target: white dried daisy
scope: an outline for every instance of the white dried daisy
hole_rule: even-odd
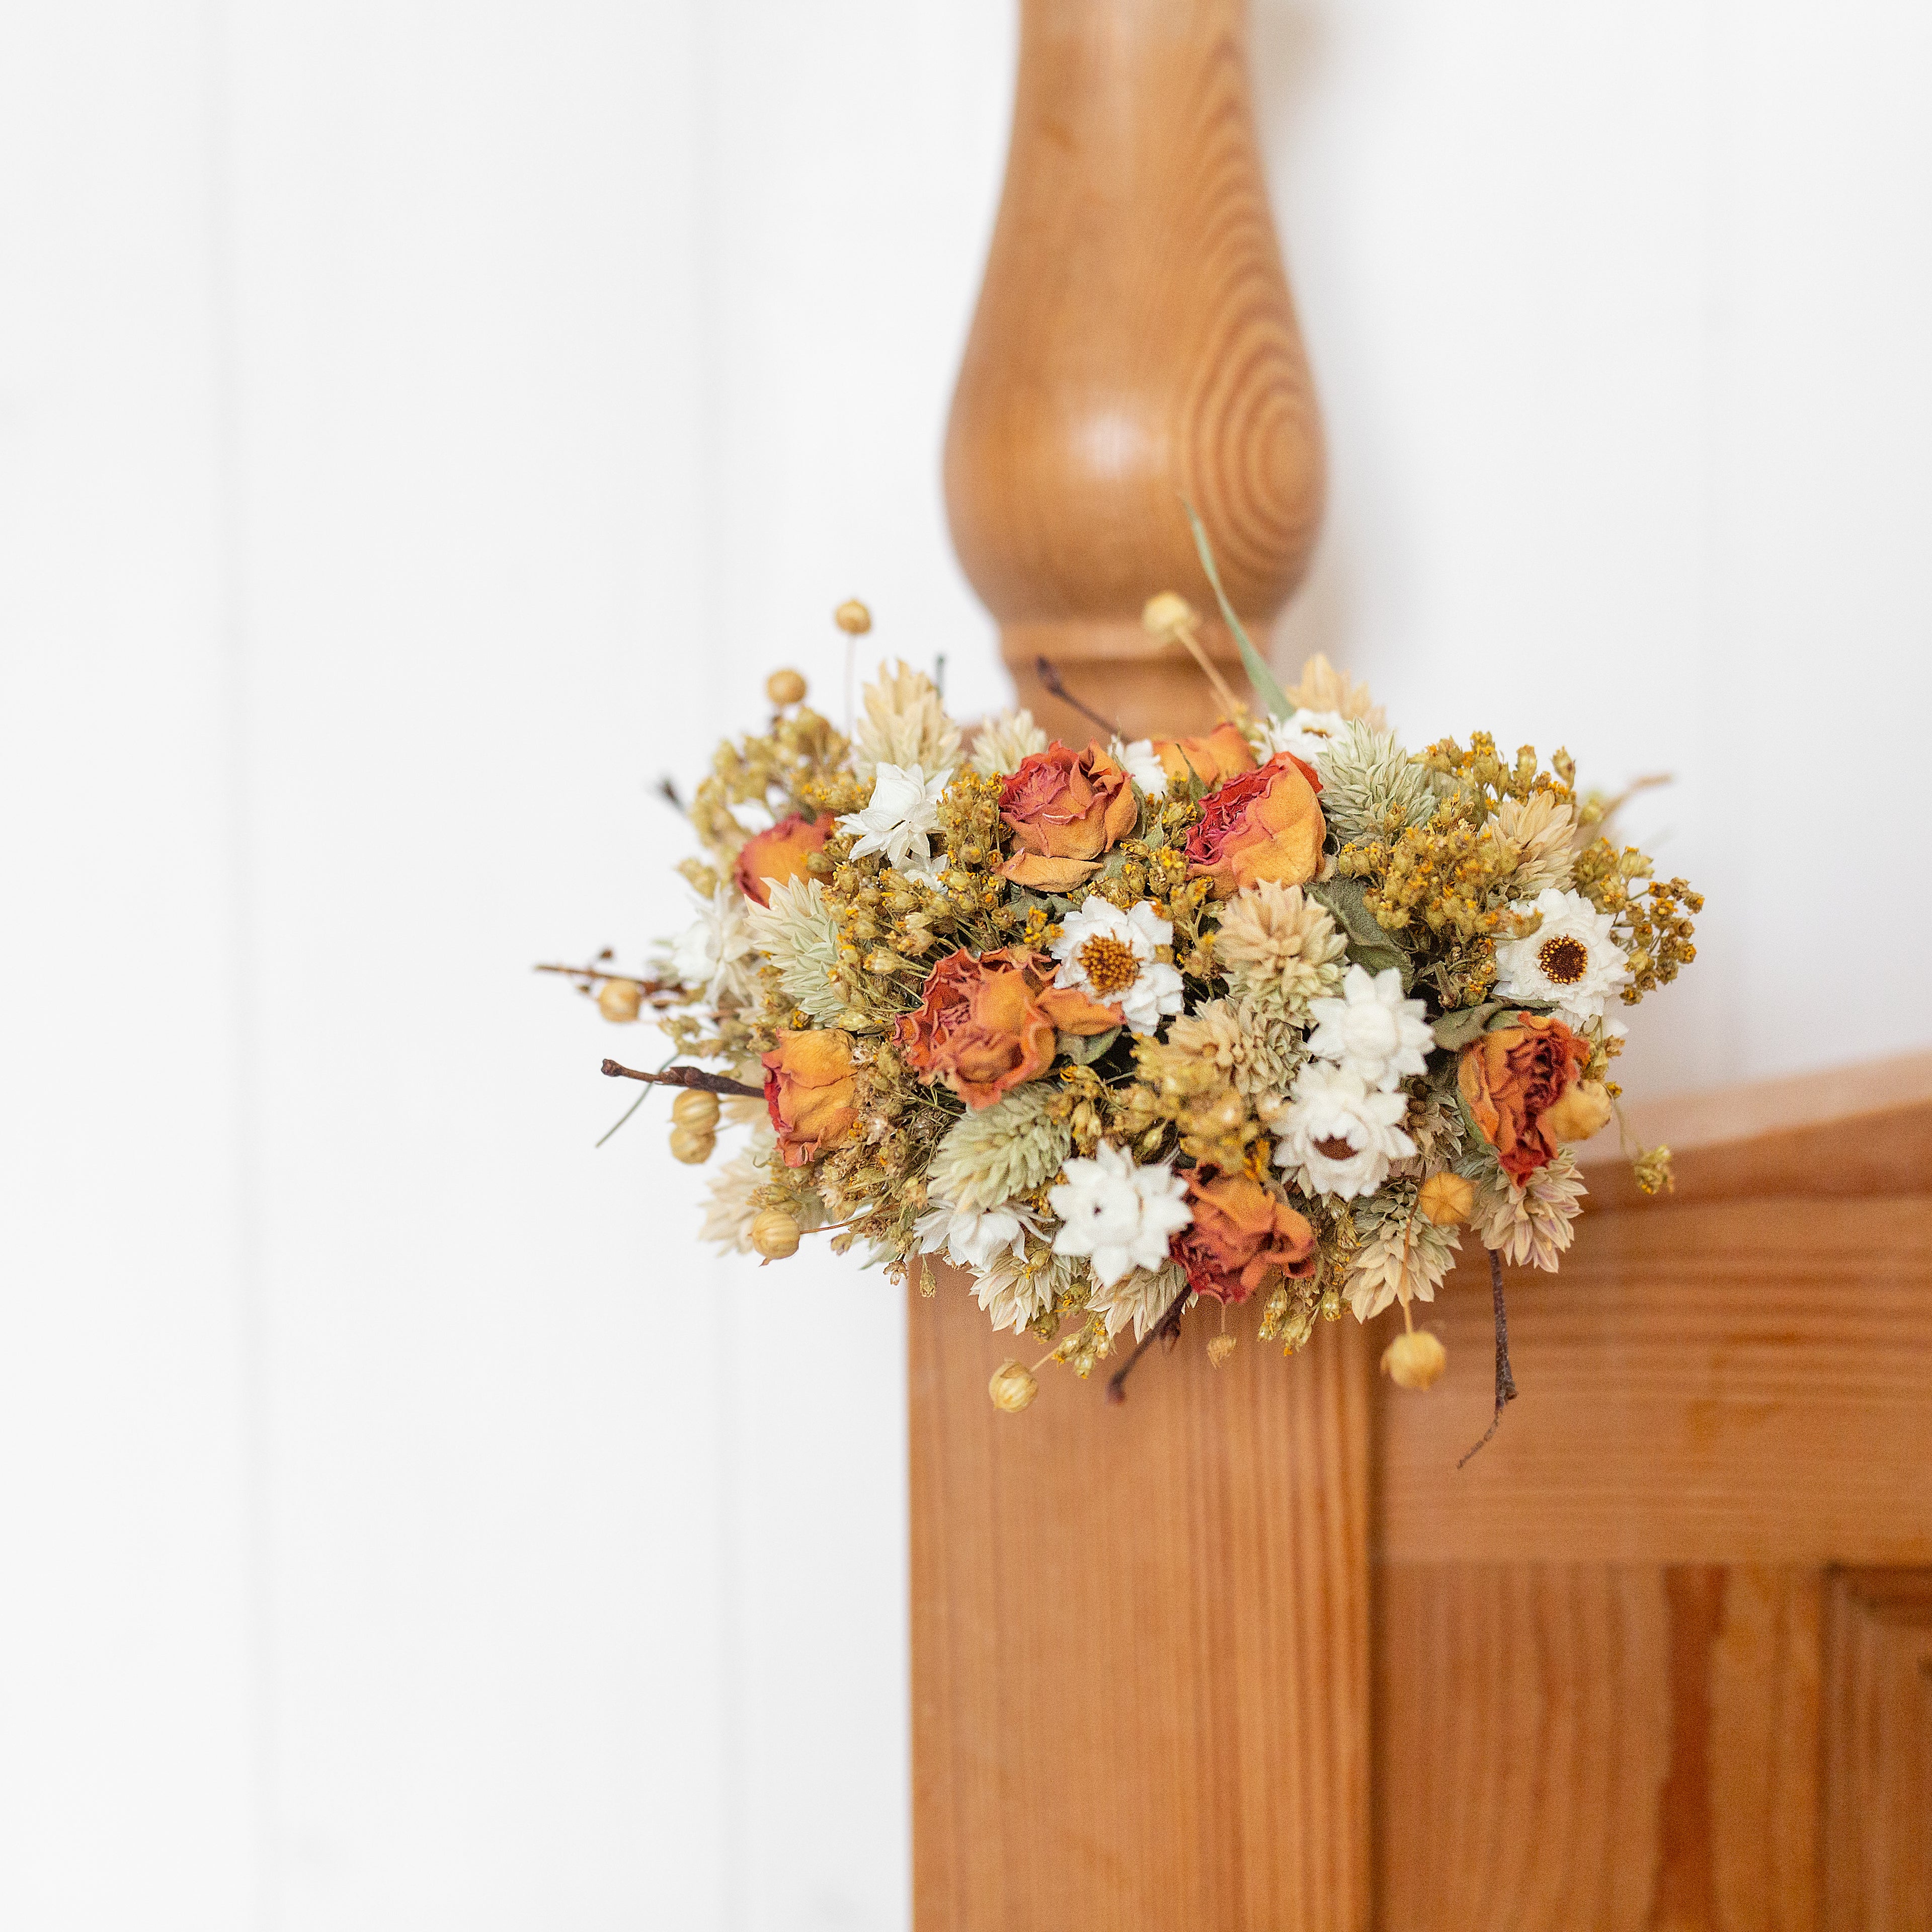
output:
[[[944,857],[934,858],[930,836],[938,827],[939,805],[952,773],[944,768],[929,778],[917,763],[905,767],[884,762],[877,766],[871,800],[861,812],[842,816],[837,821],[839,830],[860,835],[850,852],[853,860],[880,854],[897,871],[930,880],[937,878],[944,866]]]
[[[1340,997],[1317,999],[1310,1009],[1316,1024],[1308,1042],[1310,1053],[1358,1075],[1370,1088],[1385,1092],[1395,1088],[1403,1076],[1424,1074],[1433,1039],[1424,1001],[1404,998],[1398,969],[1387,968],[1372,976],[1360,964],[1351,965],[1344,979]]]
[[[1190,1223],[1193,1216],[1186,1202],[1186,1183],[1168,1162],[1137,1163],[1125,1150],[1102,1141],[1093,1158],[1075,1158],[1066,1162],[1064,1181],[1049,1191],[1048,1203],[1063,1224],[1054,1234],[1053,1245],[1058,1253],[1088,1257],[1096,1283],[1102,1288],[1112,1286],[1133,1268],[1158,1268],[1167,1258],[1169,1238]]]
[[[1038,1217],[1011,1200],[995,1208],[960,1207],[937,1199],[915,1223],[915,1235],[922,1252],[944,1252],[948,1261],[975,1270],[985,1270],[1001,1256],[1024,1256],[1029,1238],[1041,1233]]]
[[[1235,990],[1294,1018],[1306,1016],[1312,1001],[1340,988],[1346,968],[1346,940],[1325,907],[1305,896],[1300,887],[1267,881],[1244,889],[1222,904],[1213,945],[1213,958]]]
[[[1520,1185],[1512,1181],[1493,1160],[1485,1161],[1474,1174],[1476,1191],[1472,1226],[1486,1248],[1496,1251],[1507,1265],[1529,1265],[1546,1271],[1557,1272],[1561,1256],[1571,1244],[1574,1231],[1570,1224],[1580,1214],[1586,1186],[1571,1154],[1566,1149]]]
[[[1143,1036],[1156,1032],[1162,1017],[1180,1012],[1185,998],[1182,976],[1174,967],[1156,958],[1156,949],[1172,944],[1172,926],[1145,900],[1124,912],[1095,892],[1067,917],[1051,950],[1060,963],[1054,983],[1085,994],[1099,1003],[1118,1005],[1130,1031]]]
[[[824,1023],[836,1023],[849,1004],[838,970],[838,926],[818,878],[808,877],[770,884],[768,905],[760,908],[738,895],[758,948],[777,970],[781,988],[794,1004]]]
[[[1177,1264],[1169,1260],[1154,1268],[1136,1268],[1110,1284],[1095,1287],[1090,1293],[1087,1305],[1090,1310],[1102,1316],[1110,1336],[1132,1323],[1136,1342],[1142,1341],[1168,1312],[1178,1297],[1186,1292],[1186,1272]]]
[[[902,663],[880,665],[874,682],[865,687],[856,730],[855,769],[862,778],[889,766],[929,771],[956,768],[962,750],[959,729],[945,713],[938,688],[929,676]]]
[[[712,1010],[750,1004],[754,994],[758,966],[756,936],[747,916],[749,902],[734,884],[717,886],[709,901],[701,904],[698,919],[672,944],[670,956],[670,969],[682,987],[701,992]]]
[[[1311,765],[1347,730],[1349,721],[1337,711],[1301,709],[1284,718],[1265,718],[1250,723],[1247,736],[1261,761],[1286,752]]]
[[[1386,1178],[1391,1161],[1414,1155],[1415,1144],[1400,1126],[1407,1109],[1408,1096],[1400,1091],[1373,1092],[1357,1073],[1312,1060],[1298,1075],[1287,1108],[1276,1124],[1282,1130],[1274,1162],[1294,1177],[1304,1192],[1350,1198],[1372,1195]]]
[[[1148,738],[1124,742],[1118,735],[1110,739],[1108,755],[1148,798],[1165,798],[1169,782],[1168,773],[1154,749],[1152,741]]]
[[[1564,1022],[1579,1029],[1592,1019],[1602,1022],[1604,1033],[1620,1037],[1628,1030],[1621,1022],[1606,1016],[1606,1003],[1629,979],[1624,956],[1612,940],[1613,915],[1599,912],[1583,895],[1551,887],[1531,900],[1512,904],[1513,912],[1539,915],[1540,926],[1526,938],[1500,941],[1496,946],[1498,998],[1550,1005]]]
[[[970,763],[974,771],[986,776],[1008,776],[1016,770],[1026,757],[1047,750],[1051,742],[1046,732],[1035,722],[1029,710],[1022,709],[1002,712],[981,724],[974,739]]]

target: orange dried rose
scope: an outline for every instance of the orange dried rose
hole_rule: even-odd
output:
[[[893,1042],[908,1064],[928,1078],[943,1078],[970,1108],[985,1108],[1012,1088],[1045,1073],[1053,1061],[1058,1031],[1091,1037],[1123,1024],[1119,1007],[1096,1004],[1080,993],[1052,985],[1053,960],[1024,949],[1006,949],[977,957],[962,949],[939,961],[927,978],[922,1006],[895,1022]]]
[[[769,905],[769,886],[809,875],[809,858],[825,845],[833,828],[833,818],[826,814],[811,821],[794,813],[748,839],[740,851],[735,868],[736,880],[743,894],[760,906]]]
[[[1317,796],[1322,787],[1315,771],[1291,754],[1282,753],[1258,768],[1228,780],[1204,800],[1203,817],[1189,836],[1186,849],[1190,877],[1208,878],[1214,898],[1226,899],[1246,886],[1264,881],[1297,886],[1313,878],[1320,865],[1327,828]]]
[[[1187,1199],[1195,1218],[1171,1245],[1173,1256],[1186,1270],[1190,1290],[1228,1304],[1246,1301],[1274,1272],[1292,1279],[1312,1276],[1318,1262],[1316,1236],[1307,1220],[1250,1176],[1203,1164],[1186,1174]]]
[[[1590,1050],[1588,1043],[1558,1020],[1521,1012],[1514,1023],[1484,1034],[1463,1050],[1457,1069],[1460,1090],[1479,1130],[1495,1149],[1501,1166],[1520,1184],[1556,1157],[1565,1122],[1561,1105],[1577,1086]]]
[[[1192,778],[1210,788],[1256,767],[1256,761],[1244,735],[1232,724],[1223,722],[1207,736],[1154,741],[1154,750],[1172,783],[1184,783]]]
[[[1063,892],[1093,876],[1103,854],[1133,829],[1138,810],[1128,778],[1096,743],[1078,754],[1058,740],[1045,752],[1028,755],[1004,783],[1000,795],[1000,814],[1019,848],[1000,870],[1004,877],[1036,890]]]
[[[766,1072],[764,1089],[768,1111],[788,1166],[799,1167],[847,1138],[856,1120],[853,1036],[834,1028],[778,1032],[776,1048],[761,1057]]]

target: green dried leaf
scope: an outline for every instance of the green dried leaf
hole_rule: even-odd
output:
[[[1059,1033],[1057,1038],[1058,1054],[1081,1065],[1090,1065],[1101,1058],[1118,1037],[1121,1029],[1116,1028],[1101,1034],[1084,1037],[1064,1032]]]
[[[1437,1046],[1446,1050],[1460,1050],[1488,1029],[1490,1018],[1503,1007],[1504,1002],[1492,1000],[1474,1007],[1454,1011],[1444,1016],[1434,1024],[1433,1032]]]
[[[1328,909],[1345,935],[1349,957],[1372,974],[1393,968],[1400,971],[1405,992],[1413,984],[1414,970],[1408,954],[1381,926],[1366,904],[1365,889],[1358,880],[1340,877],[1304,888],[1308,895]]]

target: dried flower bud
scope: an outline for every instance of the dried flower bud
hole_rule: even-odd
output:
[[[1232,1334],[1220,1334],[1210,1338],[1207,1345],[1207,1354],[1211,1366],[1218,1369],[1236,1349],[1238,1338]]]
[[[1557,1142],[1567,1143],[1588,1140],[1609,1123],[1612,1111],[1611,1100],[1604,1084],[1594,1079],[1576,1082],[1556,1103],[1544,1111],[1540,1124],[1546,1134]]]
[[[749,1232],[752,1247],[767,1261],[789,1258],[798,1250],[801,1232],[797,1220],[782,1208],[770,1208],[760,1211],[753,1220]]]
[[[674,1158],[684,1164],[701,1165],[709,1160],[715,1148],[715,1135],[708,1129],[686,1126],[675,1126],[670,1137],[670,1148]]]
[[[1417,1205],[1423,1216],[1438,1226],[1466,1226],[1472,1215],[1474,1196],[1472,1182],[1460,1174],[1445,1171],[1429,1177],[1418,1191]]]
[[[613,978],[604,980],[596,994],[596,1004],[604,1019],[616,1023],[633,1022],[638,1018],[642,1003],[642,988],[633,980]]]
[[[674,1125],[706,1131],[714,1129],[719,1118],[720,1104],[717,1094],[699,1089],[683,1089],[675,1096],[670,1108]]]
[[[1427,1390],[1440,1378],[1446,1367],[1446,1348],[1433,1334],[1418,1330],[1398,1335],[1384,1352],[1381,1366],[1397,1386],[1410,1390]]]
[[[766,695],[775,706],[782,707],[800,703],[807,694],[806,680],[796,670],[788,668],[773,672],[766,682]]]
[[[1010,1358],[1002,1362],[989,1381],[988,1392],[994,1406],[1004,1412],[1017,1413],[1030,1406],[1037,1393],[1037,1381],[1031,1372],[1018,1360]]]
[[[855,598],[843,602],[834,613],[835,621],[841,630],[852,636],[864,634],[873,627],[872,615],[866,604]]]
[[[1157,638],[1172,638],[1198,622],[1197,614],[1182,596],[1168,591],[1150,598],[1143,608],[1142,626],[1148,633]]]

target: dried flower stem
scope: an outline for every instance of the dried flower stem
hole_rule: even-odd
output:
[[[656,1072],[630,1069],[613,1059],[607,1058],[602,1062],[601,1070],[606,1077],[623,1077],[650,1084],[668,1084],[720,1094],[757,1098],[764,1097],[762,1089],[726,1076],[708,1072],[692,1067],[673,1067]]]
[[[561,974],[587,981],[611,981],[635,986],[646,998],[682,990],[675,982],[651,980],[608,970],[600,966],[579,967],[560,964],[540,963],[533,968],[538,972]]]
[[[1173,634],[1190,653],[1208,680],[1223,707],[1223,716],[1232,722],[1244,710],[1205,650],[1199,638],[1196,623],[1191,620],[1184,624],[1176,624]]]
[[[1459,1470],[1492,1439],[1499,1424],[1506,1404],[1517,1396],[1508,1354],[1506,1310],[1502,1265],[1498,1252],[1492,1249],[1488,1251],[1492,1276],[1496,1348],[1496,1382],[1495,1407],[1492,1420],[1483,1438],[1457,1462]]]
[[[1156,1340],[1164,1340],[1170,1346],[1178,1340],[1183,1310],[1188,1298],[1188,1290],[1184,1282],[1166,1312],[1136,1346],[1126,1360],[1108,1380],[1106,1400],[1113,1404],[1125,1401],[1126,1378],[1140,1359]]]
[[[1066,688],[1058,669],[1050,659],[1042,655],[1036,657],[1035,672],[1044,688],[1065,703],[1113,736],[1120,735],[1118,725],[1081,700]]]

